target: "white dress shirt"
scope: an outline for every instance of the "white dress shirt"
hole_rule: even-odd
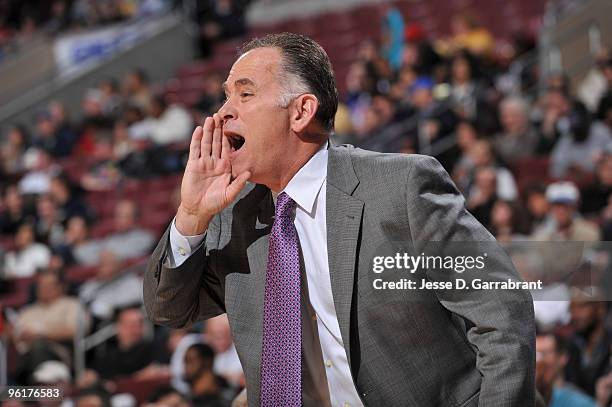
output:
[[[297,204],[294,222],[300,242],[304,261],[310,302],[316,313],[319,338],[326,372],[331,402],[333,407],[363,406],[352,379],[346,353],[344,348],[333,299],[330,276],[327,248],[326,215],[326,186],[328,153],[326,143],[294,176],[283,191],[289,195]],[[172,221],[170,233],[171,255],[168,260],[172,266],[180,266],[202,242],[205,234],[194,236],[181,236]]]

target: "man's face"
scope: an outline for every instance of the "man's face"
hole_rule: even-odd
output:
[[[15,245],[18,249],[22,249],[30,245],[34,240],[34,233],[33,229],[31,225],[22,225],[18,230],[15,239]]]
[[[556,222],[559,227],[564,228],[569,227],[572,223],[575,210],[574,206],[570,204],[558,203],[552,205],[552,214]]]
[[[192,349],[188,349],[184,357],[184,376],[185,380],[189,383],[194,383],[195,381],[204,370],[204,362],[197,351],[198,350]]]
[[[509,105],[500,109],[500,118],[503,126],[505,130],[511,134],[516,134],[522,132],[526,126],[527,122],[527,118],[524,112],[519,108],[515,106]]]
[[[250,181],[264,184],[278,176],[287,160],[290,147],[289,143],[290,123],[289,109],[281,107],[279,103],[281,92],[280,75],[281,52],[275,48],[258,48],[248,52],[240,57],[233,66],[224,85],[227,99],[224,105],[218,110],[223,122],[223,135],[229,138],[232,149],[230,156],[232,167],[232,175],[235,177],[247,170],[251,172]]]
[[[137,309],[129,309],[122,312],[117,322],[117,336],[120,344],[126,348],[139,342],[144,336],[144,318],[141,311]]]
[[[113,252],[107,251],[103,251],[100,255],[100,259],[98,269],[96,275],[98,279],[104,281],[111,280],[120,270],[120,264]]]
[[[608,186],[612,186],[612,155],[606,155],[598,168],[597,174],[602,184]]]
[[[432,95],[431,90],[422,87],[415,90],[412,95],[412,103],[416,108],[421,110],[427,108],[431,104],[432,100]]]
[[[61,297],[63,292],[61,283],[60,283],[55,275],[49,273],[45,273],[40,275],[37,282],[37,300],[41,303],[47,304],[52,302]]]
[[[567,357],[558,353],[556,347],[555,338],[551,335],[541,335],[536,338],[536,356],[538,375],[542,378],[544,382],[551,383],[560,375],[567,361]]]
[[[135,226],[135,209],[134,204],[130,201],[121,201],[115,209],[115,218],[114,216],[115,230],[118,232],[123,232],[128,231]]]
[[[598,311],[599,304],[595,302],[584,301],[580,301],[572,301],[570,305],[571,325],[579,334],[587,334],[593,329],[598,322],[599,318]]]

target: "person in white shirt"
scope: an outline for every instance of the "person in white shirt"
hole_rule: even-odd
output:
[[[4,262],[4,273],[7,278],[24,278],[34,276],[37,270],[48,266],[51,258],[51,252],[49,248],[43,244],[34,241],[34,228],[32,224],[28,223],[24,223],[19,228],[15,237],[15,250],[6,254]]]

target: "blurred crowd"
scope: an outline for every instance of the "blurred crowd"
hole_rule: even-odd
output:
[[[15,122],[2,129],[0,140],[0,268],[5,296],[26,280],[28,297],[23,307],[5,310],[4,336],[15,351],[9,374],[20,384],[61,383],[71,390],[75,401],[97,398],[104,405],[133,397],[121,386],[124,380],[148,380],[156,390],[148,396],[151,405],[228,405],[244,382],[225,316],[187,330],[172,330],[148,325],[142,310],[142,264],[176,209],[179,181],[189,138],[195,124],[218,109],[224,98],[221,84],[226,72],[206,76],[197,100],[186,105],[166,90],[173,82],[152,85],[143,70],[134,70],[119,80],[110,77],[91,87],[83,96],[79,120],[70,118],[62,104],[54,100],[36,116],[33,130]],[[561,71],[542,78],[529,57],[535,45],[530,35],[516,35],[511,42],[499,42],[474,18],[463,14],[453,18],[451,36],[430,39],[422,26],[406,22],[399,11],[389,8],[382,22],[382,38],[365,41],[359,47],[345,77],[336,78],[347,90],[341,97],[333,139],[376,151],[433,154],[445,167],[465,197],[468,210],[502,243],[551,242],[547,256],[555,259],[564,242],[582,242],[592,256],[592,266],[603,269],[598,278],[605,280],[611,272],[604,243],[612,238],[612,57],[606,48],[600,49],[588,74],[575,84]],[[549,406],[609,406],[612,393],[611,337],[612,315],[608,309],[608,292],[595,280],[592,296],[557,281],[535,303],[537,325],[537,385]],[[72,338],[95,332],[96,336],[85,356],[85,369],[77,369]],[[163,219],[153,226],[143,220],[161,194]],[[169,189],[155,180],[171,177]],[[85,278],[72,278],[84,269],[92,272]],[[234,2],[219,2],[223,13]]]
[[[0,62],[10,54],[22,48],[27,47],[29,41],[35,36],[41,34],[53,35],[71,30],[81,30],[132,19],[144,17],[165,12],[176,2],[172,0],[107,0],[103,1],[89,0],[1,0],[0,5]]]

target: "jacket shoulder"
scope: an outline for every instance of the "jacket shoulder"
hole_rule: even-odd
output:
[[[408,175],[407,171],[420,173],[422,171],[435,173],[441,170],[444,171],[441,165],[435,157],[418,154],[390,153],[382,153],[358,148],[351,145],[342,145],[335,148],[345,151],[350,155],[354,170],[360,178],[369,174],[379,177],[381,172],[385,174],[394,173],[402,173],[404,178]]]

